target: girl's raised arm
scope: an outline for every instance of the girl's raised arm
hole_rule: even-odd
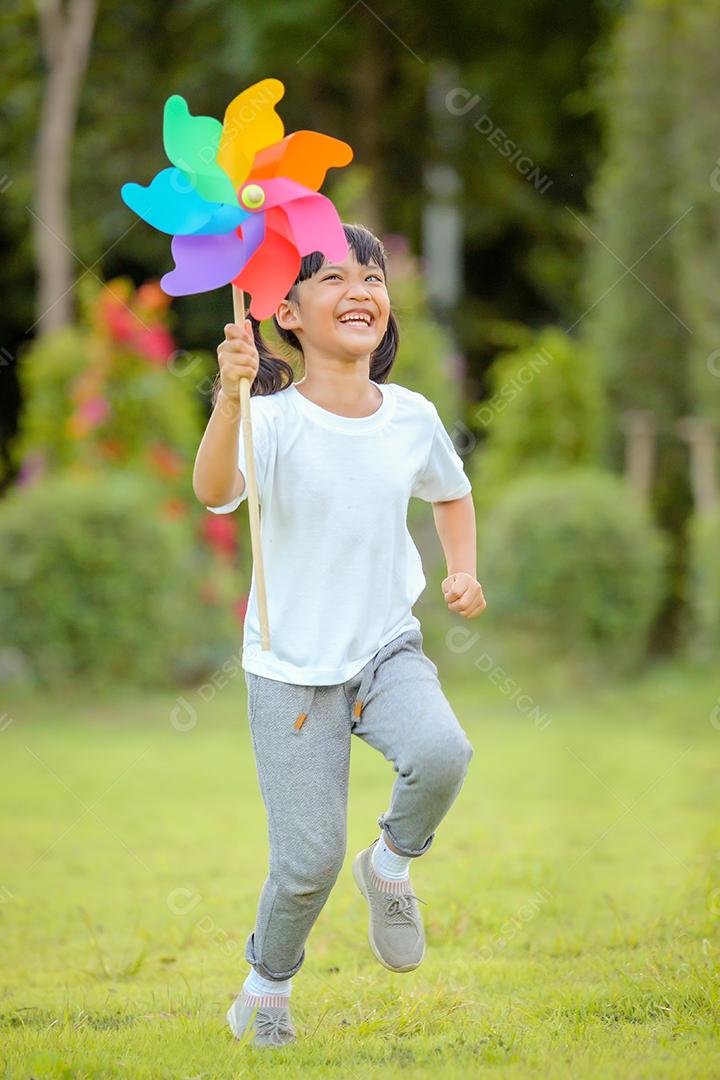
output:
[[[193,491],[200,502],[207,506],[223,506],[244,493],[245,479],[237,464],[240,419],[241,415],[240,401],[227,398],[221,388],[197,452],[193,475]]]
[[[250,320],[246,319],[243,327],[233,323],[225,326],[225,339],[217,348],[221,382],[221,388],[197,453],[193,473],[193,490],[197,498],[206,506],[222,506],[242,495],[245,489],[245,478],[237,465],[240,420],[241,416],[240,379],[246,377],[253,383],[259,367],[259,357],[255,344]]]

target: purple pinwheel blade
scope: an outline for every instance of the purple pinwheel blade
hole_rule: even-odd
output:
[[[238,229],[222,235],[194,235],[173,237],[171,248],[176,267],[161,278],[160,286],[168,295],[177,296],[192,294],[211,290],[229,283],[236,277],[255,253],[265,238],[265,212],[258,212],[250,215]],[[242,238],[237,234],[242,231]]]

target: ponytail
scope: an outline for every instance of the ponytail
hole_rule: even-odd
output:
[[[280,391],[288,387],[294,380],[294,370],[290,363],[275,354],[269,347],[262,335],[260,327],[260,321],[250,314],[246,317],[251,321],[254,341],[257,349],[259,360],[258,371],[251,385],[250,395],[269,395]],[[215,379],[212,390],[212,405],[214,409],[221,386],[221,377],[219,371]]]

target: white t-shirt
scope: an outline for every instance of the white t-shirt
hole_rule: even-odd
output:
[[[433,403],[421,394],[395,383],[377,383],[384,400],[374,414],[358,418],[337,415],[308,400],[293,384],[278,393],[250,398],[256,476],[261,512],[261,533],[271,650],[262,650],[254,571],[245,615],[242,665],[247,671],[286,682],[308,685],[333,685],[351,678],[392,638],[420,624],[411,609],[426,586],[420,556],[407,527],[407,508],[411,495],[430,502],[458,499],[471,491],[471,482]],[[217,514],[234,511],[247,497],[247,486],[242,496],[223,506],[206,508]],[[246,476],[242,421],[239,426],[238,467]]]

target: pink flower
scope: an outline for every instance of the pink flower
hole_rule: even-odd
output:
[[[149,281],[140,286],[136,292],[135,299],[139,306],[149,312],[162,312],[169,304],[171,298],[164,292],[160,286],[159,281]]]
[[[242,626],[243,625],[247,609],[249,594],[244,594],[235,601],[233,605],[233,609],[236,617]]]
[[[149,283],[140,287],[133,298],[129,284],[121,279],[111,283],[115,290],[119,290],[120,296],[108,286],[100,299],[100,311],[106,327],[112,338],[117,342],[127,345],[152,362],[164,364],[175,348],[174,340],[166,327],[157,321],[162,308],[168,304],[169,300],[157,284]]]
[[[79,416],[88,424],[92,426],[96,426],[101,423],[106,418],[110,411],[110,406],[106,399],[98,395],[87,399],[79,405],[78,412]]]
[[[137,333],[137,321],[135,316],[120,302],[110,295],[104,295],[102,302],[102,309],[106,324],[111,335],[116,341],[123,343],[131,343]]]
[[[208,512],[204,521],[204,536],[210,546],[220,555],[231,560],[236,554],[236,545],[237,527],[234,521],[225,520],[232,515],[216,515]]]
[[[162,326],[157,326],[147,331],[141,328],[134,337],[132,342],[137,351],[153,362],[163,364],[174,351],[174,340],[166,328]]]

